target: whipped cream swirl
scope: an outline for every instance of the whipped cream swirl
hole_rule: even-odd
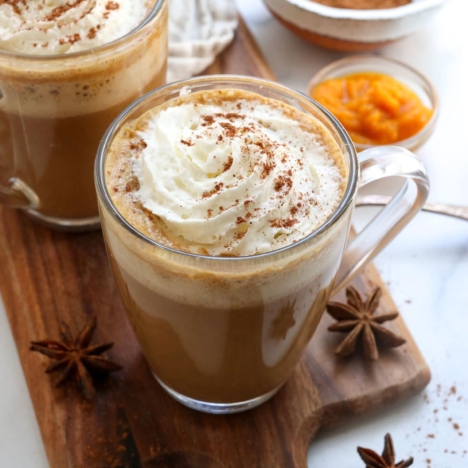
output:
[[[148,0],[9,0],[5,2],[0,1],[0,49],[18,53],[40,55],[48,55],[70,53],[93,48],[113,41],[125,35],[137,27],[149,13]]]
[[[341,200],[343,179],[337,163],[330,155],[332,142],[324,143],[324,129],[317,131],[318,122],[314,122],[315,127],[307,128],[285,110],[285,106],[273,105],[271,101],[253,98],[187,102],[152,113],[144,118],[144,125],[137,131],[145,146],[133,160],[133,170],[140,183],[137,196],[145,208],[158,216],[168,237],[189,246],[191,251],[211,255],[252,255],[274,250],[293,243],[313,232],[329,218]]]

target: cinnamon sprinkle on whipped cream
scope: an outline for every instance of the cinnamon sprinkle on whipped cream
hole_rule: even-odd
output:
[[[226,98],[228,91],[223,89],[224,98],[220,100],[215,91],[207,92],[197,99],[196,93],[179,98],[177,105],[156,108],[143,115],[132,128],[143,143],[132,155],[132,170],[138,181],[138,190],[130,195],[146,210],[155,216],[168,239],[178,239],[194,253],[204,252],[212,256],[225,255],[247,256],[271,251],[294,243],[316,230],[332,215],[343,195],[345,171],[341,152],[325,128],[315,119],[287,106],[251,93],[242,92],[243,98],[233,98],[238,91],[232,90],[233,96]]]
[[[141,24],[147,15],[151,4],[148,0],[8,0],[0,0],[0,49],[18,53],[40,55],[52,55],[76,52],[93,48],[109,43],[127,34]]]

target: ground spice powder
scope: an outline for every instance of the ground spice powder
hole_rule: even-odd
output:
[[[311,0],[317,3],[336,8],[353,9],[361,10],[376,9],[383,9],[394,8],[408,4],[412,2],[412,0]]]

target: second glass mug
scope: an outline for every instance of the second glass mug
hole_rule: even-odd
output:
[[[59,55],[23,55],[0,50],[0,203],[25,210],[33,218],[51,227],[66,230],[85,230],[99,228],[99,219],[93,177],[94,160],[102,135],[118,114],[137,98],[165,83],[167,51],[167,0],[155,0],[154,5],[147,17],[138,27],[123,37],[101,46],[75,53]]]
[[[102,140],[95,166],[95,178],[103,231],[110,260],[119,291],[133,328],[156,378],[168,393],[180,402],[194,409],[212,413],[233,413],[255,407],[275,394],[294,370],[317,326],[331,294],[346,285],[419,211],[428,196],[429,182],[423,165],[417,157],[405,149],[394,147],[380,147],[362,152],[358,161],[354,146],[341,124],[326,110],[307,96],[279,84],[250,77],[220,75],[196,78],[168,85],[152,92],[129,107],[116,119]],[[317,230],[298,242],[275,251],[248,257],[211,257],[174,250],[146,237],[126,221],[114,206],[106,186],[105,163],[112,143],[121,128],[151,108],[166,103],[183,92],[195,92],[212,89],[235,89],[248,91],[281,101],[316,117],[328,130],[343,152],[348,174],[345,193],[333,215]],[[392,201],[345,249],[357,190],[364,185],[387,176],[405,178],[405,184]]]

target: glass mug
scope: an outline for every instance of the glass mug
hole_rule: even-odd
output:
[[[26,210],[30,216],[51,227],[67,230],[85,230],[100,227],[93,175],[94,160],[102,135],[118,114],[137,98],[165,83],[167,52],[167,6],[165,0],[156,0],[151,12],[141,24],[127,35],[108,44],[76,53],[46,56],[17,54],[0,50],[0,203]]]
[[[120,294],[134,330],[155,377],[167,392],[180,402],[194,409],[212,413],[234,413],[257,406],[274,395],[292,373],[316,328],[332,292],[343,287],[416,215],[428,196],[429,184],[423,164],[410,151],[395,147],[381,147],[361,152],[359,163],[353,144],[341,124],[326,110],[307,96],[279,84],[255,78],[236,76],[211,76],[196,78],[165,86],[145,96],[126,109],[109,128],[99,148],[95,169],[95,176],[102,226],[109,257]],[[318,229],[300,241],[278,250],[253,256],[237,257],[211,257],[174,250],[146,237],[126,221],[113,204],[106,186],[106,158],[115,137],[123,125],[142,115],[146,110],[162,104],[184,92],[225,88],[245,90],[284,102],[314,116],[324,124],[343,152],[348,175],[344,196],[332,216]],[[401,177],[407,181],[390,203],[345,249],[357,190],[367,183],[390,176]]]

